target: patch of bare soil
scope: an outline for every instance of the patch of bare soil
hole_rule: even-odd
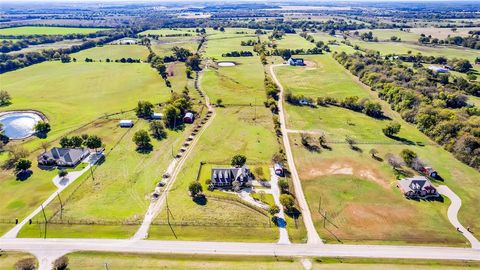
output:
[[[385,188],[389,188],[390,182],[387,178],[382,175],[379,171],[375,169],[355,162],[350,160],[322,160],[313,166],[305,170],[300,170],[301,178],[307,180],[316,178],[320,176],[335,175],[353,175],[362,178],[370,180],[380,185]]]
[[[317,68],[317,63],[313,61],[307,60],[304,61],[305,67],[310,68]]]

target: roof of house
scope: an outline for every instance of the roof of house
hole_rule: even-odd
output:
[[[68,164],[71,163],[78,163],[85,155],[88,151],[86,148],[63,148],[53,147],[53,148],[39,156],[38,159],[48,160],[49,159],[53,159],[53,160]]]
[[[212,168],[211,174],[211,178],[212,182],[216,184],[220,183],[225,184],[230,184],[234,181],[237,180],[241,182],[245,182],[249,180],[250,178],[250,172],[248,168],[249,167],[244,166],[239,168],[235,167],[229,168],[223,168],[219,167],[215,168]]]
[[[193,118],[194,114],[193,116],[193,113],[189,112],[187,112],[184,117],[185,119],[185,117],[189,118]]]
[[[120,120],[120,124],[133,124],[133,120]]]
[[[406,178],[399,181],[399,186],[405,194],[406,193],[410,191],[417,192],[419,192],[424,190],[428,190],[434,188],[428,178],[424,176],[415,176],[411,178]]]
[[[304,59],[302,58],[292,58],[294,57],[290,58],[292,61],[302,61],[303,63]]]

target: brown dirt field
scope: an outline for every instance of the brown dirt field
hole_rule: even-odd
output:
[[[316,62],[308,60],[305,60],[304,63],[307,68],[317,68],[318,64]]]
[[[353,161],[349,160],[323,160],[318,162],[314,167],[306,168],[300,168],[299,170],[300,176],[302,180],[306,180],[318,178],[319,176],[334,175],[354,175],[366,179],[370,180],[380,185],[385,188],[389,188],[391,181],[387,179],[389,178],[384,176],[377,170],[370,168],[365,167],[365,166]]]

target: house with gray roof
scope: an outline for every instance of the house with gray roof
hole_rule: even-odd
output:
[[[306,65],[304,63],[304,59],[302,58],[289,58],[287,62],[289,65],[294,66],[302,66]]]
[[[85,148],[62,148],[54,147],[48,151],[38,156],[37,160],[39,165],[54,166],[70,167],[74,167],[79,164],[82,160],[90,154],[89,150]]]
[[[232,183],[237,180],[240,184],[240,186],[247,186],[251,184],[252,176],[251,172],[247,166],[243,166],[241,167],[234,167],[228,168],[216,167],[212,168],[211,173],[211,186],[218,188],[228,188],[232,187]]]
[[[428,178],[424,176],[415,176],[411,178],[407,178],[400,180],[398,186],[407,198],[420,198],[437,197],[438,195],[436,188],[432,184]]]

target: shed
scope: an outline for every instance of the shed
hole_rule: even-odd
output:
[[[274,166],[274,170],[276,175],[281,176],[283,176],[284,175],[284,171],[282,165],[278,163],[275,163]]]
[[[133,120],[121,120],[120,119],[119,126],[122,127],[130,128],[134,126],[134,124]]]
[[[152,119],[161,119],[163,118],[163,114],[161,113],[154,113],[156,112],[152,113],[151,118]]]
[[[183,122],[186,123],[193,123],[194,121],[194,117],[193,113],[189,112],[187,112],[183,118]]]

